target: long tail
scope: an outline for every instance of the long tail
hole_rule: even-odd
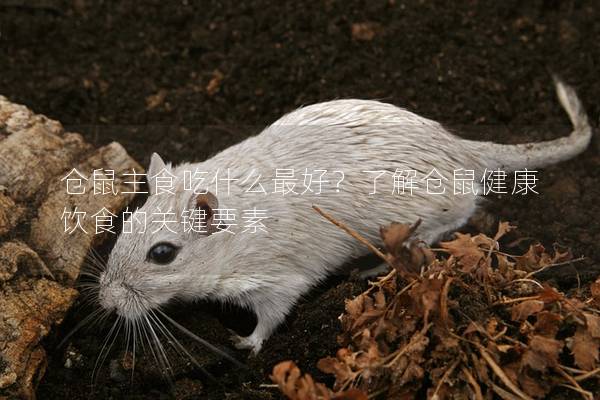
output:
[[[573,126],[573,132],[568,136],[549,141],[509,145],[493,143],[487,143],[481,148],[487,155],[487,168],[500,169],[508,172],[526,168],[530,169],[539,168],[569,159],[584,151],[589,145],[592,135],[592,129],[589,123],[587,115],[574,89],[555,76],[554,81],[558,99],[568,115]]]

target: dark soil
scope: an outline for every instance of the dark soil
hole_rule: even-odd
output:
[[[337,98],[355,97],[385,100],[444,123],[459,134],[473,138],[514,143],[554,138],[569,133],[568,121],[554,97],[549,71],[555,72],[576,87],[595,126],[599,122],[600,6],[596,0],[470,1],[387,0],[383,1],[161,1],[131,2],[76,0],[5,1],[0,1],[0,94],[60,121],[98,146],[116,139],[137,159],[145,164],[154,150],[170,161],[201,160],[257,131],[299,105]],[[361,291],[365,284],[337,277],[308,296],[258,356],[247,359],[248,371],[213,359],[189,340],[183,342],[215,378],[211,379],[188,362],[171,355],[175,375],[171,386],[159,377],[150,355],[138,360],[132,383],[108,365],[120,357],[123,345],[117,343],[92,386],[91,372],[107,331],[92,330],[75,334],[62,349],[55,346],[86,310],[78,307],[68,318],[63,329],[48,339],[49,367],[38,391],[40,399],[125,398],[278,398],[277,390],[259,385],[269,382],[267,375],[278,360],[291,359],[318,378],[331,382],[315,368],[316,360],[335,351],[339,315],[343,309],[343,299]],[[600,272],[600,161],[597,138],[585,155],[540,172],[539,195],[493,197],[484,207],[492,216],[517,223],[520,237],[536,238],[549,247],[555,242],[588,259],[545,275],[565,290],[575,290]],[[175,312],[179,321],[210,341],[227,346],[227,331],[207,313],[201,304]],[[352,38],[352,23],[375,22],[374,36],[370,41]],[[69,369],[64,367],[67,348],[83,357]],[[210,80],[222,73],[222,81],[207,91]],[[225,324],[236,321],[237,317],[221,318]]]

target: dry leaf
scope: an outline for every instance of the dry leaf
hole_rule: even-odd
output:
[[[600,338],[600,317],[596,315],[589,313],[584,313],[585,318],[586,320],[586,324],[588,331],[593,338]]]
[[[352,370],[348,364],[333,357],[327,357],[319,360],[317,364],[317,368],[323,372],[335,375],[336,381],[345,382],[352,379],[353,374]]]
[[[499,224],[497,232],[493,239],[495,240],[493,241],[497,241],[507,233],[516,228],[516,226],[512,225],[508,222],[504,222],[500,221]]]
[[[511,317],[513,321],[524,321],[530,316],[534,314],[538,313],[544,309],[544,302],[539,300],[527,300],[512,306],[512,317]]]
[[[549,392],[552,386],[544,384],[540,382],[539,378],[532,378],[529,374],[525,373],[519,373],[516,380],[523,389],[525,393],[536,398],[544,398]]]
[[[442,247],[459,260],[460,263],[463,267],[463,271],[468,272],[473,270],[477,266],[479,262],[485,255],[484,251],[481,249],[473,239],[470,234],[466,234],[456,233],[457,238],[453,241],[440,243]]]
[[[572,385],[574,377],[567,377],[557,369],[558,364],[589,370],[597,367],[600,348],[600,314],[589,306],[590,300],[565,295],[546,283],[542,289],[528,276],[530,272],[571,257],[570,252],[556,250],[549,254],[540,244],[531,246],[526,254],[518,256],[500,251],[498,240],[513,227],[507,223],[500,223],[494,239],[483,235],[456,234],[456,240],[441,243],[443,250],[435,250],[441,257],[434,259],[436,254],[413,237],[417,225],[395,224],[382,228],[380,234],[395,271],[376,282],[365,292],[346,303],[345,312],[340,318],[343,330],[338,340],[344,345],[335,356],[321,359],[318,364],[319,370],[335,375],[334,389],[356,388],[371,395],[378,393],[394,399],[414,398],[419,394],[427,393],[433,398],[467,398],[477,391],[476,398],[493,398],[502,390],[505,398],[518,393],[521,398],[542,398],[558,385]],[[292,370],[285,390],[295,395],[312,396],[320,386]],[[561,357],[566,342],[575,362]],[[574,321],[580,326],[570,337]],[[600,297],[600,280],[595,293]]]
[[[316,383],[309,374],[302,375],[298,367],[291,361],[282,361],[273,368],[271,378],[279,387],[282,392],[286,396],[291,400],[368,400],[368,397],[362,392],[356,389],[334,393],[321,383]]]
[[[537,335],[534,335],[529,342],[529,347],[522,356],[522,365],[527,366],[538,371],[545,372],[548,367],[557,366],[560,353],[564,345],[562,341]]]
[[[515,257],[517,262],[516,267],[527,271],[536,270],[540,268],[540,263],[541,257],[545,252],[545,248],[541,244],[537,243],[530,246],[528,250],[524,255]]]
[[[574,356],[576,365],[585,370],[591,370],[595,368],[599,357],[599,343],[590,334],[588,330],[581,327],[579,327],[572,339],[571,352]]]
[[[537,320],[534,326],[535,331],[539,334],[545,336],[554,338],[560,329],[560,325],[563,319],[560,314],[555,313],[547,311],[542,311],[537,314]]]
[[[389,261],[400,274],[411,273],[417,272],[424,266],[429,265],[435,258],[433,252],[416,240],[410,240],[422,221],[419,220],[412,225],[397,223],[393,223],[386,227],[381,227],[380,234],[388,253]]]

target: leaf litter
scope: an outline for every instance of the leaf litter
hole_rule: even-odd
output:
[[[294,400],[361,400],[370,398],[397,399],[429,398],[434,399],[541,399],[558,387],[573,391],[579,397],[592,400],[600,384],[600,278],[592,284],[586,294],[567,295],[546,283],[536,280],[535,273],[556,265],[575,261],[570,252],[558,249],[548,250],[538,243],[531,245],[525,254],[515,255],[504,252],[498,241],[515,227],[506,222],[500,222],[495,237],[457,233],[454,240],[440,243],[441,248],[431,249],[414,236],[421,221],[412,225],[396,223],[381,228],[381,236],[385,249],[385,254],[342,223],[315,207],[316,211],[369,247],[391,267],[389,273],[373,282],[366,291],[345,303],[345,311],[340,317],[342,332],[338,337],[339,349],[335,355],[323,358],[316,364],[320,371],[334,375],[335,381],[332,388],[314,381],[309,374],[303,374],[291,360],[275,365],[271,378],[285,396]]]

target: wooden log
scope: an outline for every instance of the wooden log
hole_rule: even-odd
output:
[[[142,168],[130,157],[122,146],[114,142],[97,150],[76,133],[65,132],[60,123],[37,114],[0,96],[0,397],[34,399],[36,385],[43,375],[46,365],[46,353],[40,343],[53,327],[60,323],[78,295],[74,286],[90,247],[98,244],[106,237],[95,234],[94,219],[87,219],[82,225],[87,232],[79,229],[70,234],[64,232],[63,212],[75,209],[86,212],[90,215],[104,208],[117,215],[133,198],[132,188],[119,177],[125,172],[143,172]],[[117,194],[93,195],[91,175],[94,169],[115,170],[114,187]],[[82,195],[68,194],[63,178],[74,168],[84,176],[86,192]]]

